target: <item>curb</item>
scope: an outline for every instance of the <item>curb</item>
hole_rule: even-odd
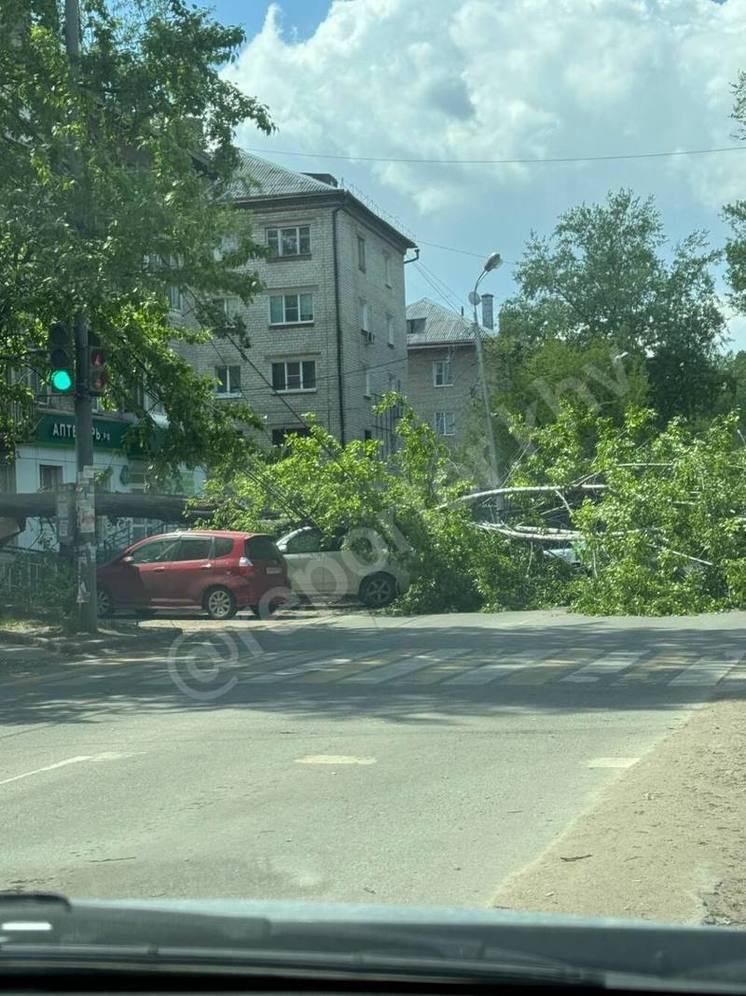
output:
[[[0,630],[0,648],[4,645],[23,645],[37,647],[52,653],[73,652],[105,652],[118,649],[126,649],[144,644],[150,645],[171,640],[182,634],[183,630],[179,627],[159,628],[157,634],[152,630],[136,630],[124,633],[104,634],[97,637],[77,636],[36,636],[31,634],[9,632]]]

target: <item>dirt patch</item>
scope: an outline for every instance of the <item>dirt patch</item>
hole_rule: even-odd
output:
[[[576,821],[538,860],[504,882],[492,904],[509,909],[746,926],[746,704],[737,698],[723,698],[694,713],[689,723],[672,734],[651,754],[626,772],[604,792],[596,807]]]

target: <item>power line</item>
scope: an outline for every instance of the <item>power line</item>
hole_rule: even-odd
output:
[[[420,239],[414,236],[415,241],[420,245],[424,245],[455,253],[466,255],[483,260],[489,256],[489,252],[476,252],[435,243]],[[504,259],[503,262],[510,265],[515,265],[517,261]]]
[[[321,152],[304,152],[284,150],[272,150],[248,149],[247,151],[267,155],[282,155],[306,158],[314,158],[360,162],[435,165],[549,165],[612,161],[640,160],[705,155],[746,151],[746,145],[717,147],[683,150],[673,150],[588,156],[549,157],[545,158],[466,159],[448,159],[406,158],[344,155]]]

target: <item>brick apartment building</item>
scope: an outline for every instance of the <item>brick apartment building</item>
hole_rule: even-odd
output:
[[[244,398],[265,419],[267,444],[279,444],[287,432],[305,432],[304,414],[311,412],[341,441],[380,437],[387,450],[392,444],[392,419],[371,412],[376,400],[390,389],[407,390],[407,346],[404,287],[404,257],[415,244],[341,187],[331,175],[298,173],[252,155],[242,154],[242,174],[236,178],[236,208],[251,211],[255,239],[269,245],[273,254],[270,260],[251,261],[266,289],[245,309],[238,298],[222,300],[227,314],[241,313],[251,342],[243,357],[237,348],[221,340],[189,347],[184,353],[199,370],[218,378],[217,396],[225,399]],[[179,321],[177,298],[174,319]]]
[[[454,447],[463,445],[474,430],[475,401],[479,396],[478,368],[473,323],[463,316],[424,298],[406,307],[408,362],[408,399],[415,411]],[[484,294],[482,298],[483,320],[482,337],[493,336],[492,295]]]

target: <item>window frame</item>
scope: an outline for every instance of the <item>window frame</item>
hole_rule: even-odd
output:
[[[395,327],[394,316],[390,314],[386,314],[386,321],[387,343],[389,347],[395,347]]]
[[[359,300],[359,317],[361,332],[366,334],[370,333],[371,315],[370,303],[366,300],[361,298]]]
[[[317,382],[316,359],[308,358],[289,358],[291,359],[276,360],[271,362],[271,379],[273,392],[277,394],[300,393],[312,393],[317,391]],[[289,364],[298,364],[299,368],[299,387],[288,387],[289,380],[288,367]],[[305,387],[304,364],[313,364],[313,386]],[[284,387],[279,387],[275,386],[275,368],[283,366],[283,375]]]
[[[455,436],[455,412],[447,411],[440,411],[436,410],[434,414],[434,426],[436,434],[443,437]],[[439,426],[439,417],[442,417],[442,432]],[[449,419],[451,428],[448,432]]]
[[[171,562],[178,563],[185,563],[195,561],[200,561],[211,560],[213,557],[215,544],[214,537],[207,535],[201,535],[197,536],[191,535],[182,535],[179,541],[177,549],[177,554],[181,553],[182,547],[191,543],[200,542],[207,542],[207,551],[206,555],[195,557],[181,557],[180,555],[175,558],[171,557]]]
[[[453,386],[453,372],[451,359],[447,357],[432,360],[432,379],[433,387],[440,388],[449,387]],[[437,375],[437,370],[440,365],[443,368],[447,368],[449,379],[438,382]]]
[[[364,273],[366,272],[366,238],[358,233],[356,237],[357,241],[357,256],[358,270]]]
[[[39,474],[39,482],[38,491],[45,493],[50,493],[57,490],[59,486],[64,485],[64,465],[60,463],[43,463],[39,462],[38,466]],[[53,470],[60,473],[55,473],[53,476],[60,478],[52,487],[43,484],[42,479],[42,470]]]
[[[305,225],[275,226],[266,226],[265,231],[265,243],[272,252],[271,259],[277,259],[307,257],[312,255],[311,230],[310,224]],[[295,236],[296,252],[282,252],[283,240],[283,233],[294,232]],[[301,231],[305,232],[308,246],[306,250],[301,248],[302,242]],[[271,233],[276,233],[277,247],[275,252],[272,244]]]
[[[284,292],[268,295],[269,327],[278,327],[290,325],[313,325],[315,320],[314,300],[314,296],[313,292],[300,291],[287,293]],[[298,317],[296,320],[288,320],[287,315],[287,298],[296,298],[296,306]],[[280,300],[282,303],[282,321],[272,321],[272,300]],[[307,319],[301,318],[302,312],[301,298],[310,298],[310,311],[311,317]]]
[[[387,252],[383,252],[384,268],[384,283],[387,288],[392,288],[391,271],[391,254]]]
[[[370,368],[366,366],[363,369],[363,396],[366,398],[371,398],[372,394],[371,375]]]
[[[240,397],[242,393],[241,379],[241,364],[220,364],[214,366],[214,374],[215,378],[218,382],[215,386],[215,394],[220,397]],[[218,371],[225,370],[226,373],[225,378],[226,390],[220,390],[221,384],[221,379]],[[233,379],[231,371],[238,371],[238,385],[235,389],[232,383]]]

